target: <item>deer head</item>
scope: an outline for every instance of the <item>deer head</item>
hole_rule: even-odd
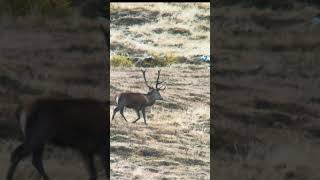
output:
[[[147,81],[146,78],[145,74],[146,70],[141,70],[143,74],[144,80],[146,85],[149,89],[149,90],[148,94],[152,96],[157,100],[163,100],[163,99],[159,91],[167,89],[166,88],[166,87],[162,85],[163,81],[159,81],[160,75],[160,70],[158,70],[158,75],[156,83],[155,88],[151,86],[149,86]],[[160,84],[160,87],[159,86]]]

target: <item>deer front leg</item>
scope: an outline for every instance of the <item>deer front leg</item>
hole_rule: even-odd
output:
[[[138,118],[131,123],[136,123],[140,118],[140,114],[138,109],[135,109],[135,110],[137,114]]]
[[[123,113],[124,109],[124,108],[123,106],[120,110],[120,113],[125,120],[127,122],[128,122],[125,117]]]
[[[43,166],[43,162],[42,157],[43,159],[43,154],[44,146],[42,145],[33,152],[32,163],[35,168],[36,168],[39,173],[43,178],[45,180],[49,180],[49,178],[45,171]]]
[[[10,166],[7,173],[6,180],[12,180],[13,178],[14,173],[19,162],[31,153],[30,149],[28,148],[23,144],[22,144],[16,148],[11,155],[11,159]]]
[[[142,114],[144,119],[145,125],[147,125],[146,121],[145,112],[145,108],[142,108]]]

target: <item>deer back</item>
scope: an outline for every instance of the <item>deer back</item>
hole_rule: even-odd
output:
[[[58,144],[79,147],[84,147],[93,148],[97,146],[101,143],[106,140],[107,133],[109,129],[107,126],[107,119],[106,104],[92,99],[65,99],[61,100],[57,99],[40,99],[28,106],[22,111],[20,121],[25,120],[25,136],[43,135],[48,136],[42,138],[47,138]]]
[[[143,94],[139,93],[123,93],[118,97],[118,101],[117,101],[119,105],[123,105],[130,108],[140,108],[146,104],[147,104],[148,100],[147,96]]]

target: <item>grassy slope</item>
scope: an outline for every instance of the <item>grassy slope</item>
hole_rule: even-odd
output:
[[[178,56],[185,56],[189,58],[195,55],[210,55],[210,49],[209,43],[210,37],[210,18],[209,3],[187,3],[183,5],[180,3],[115,3],[111,5],[111,53],[127,53],[131,56],[140,56],[145,53],[149,54],[154,52],[159,53],[169,54],[171,53]]]
[[[320,10],[310,7],[300,7],[294,11],[279,11],[250,9],[235,7],[222,7],[217,9],[213,17],[215,37],[215,51],[217,55],[216,68],[214,82],[216,88],[215,101],[215,127],[216,135],[213,142],[216,149],[214,173],[217,179],[316,179],[320,177],[319,160],[317,153],[320,149],[319,142],[319,86],[319,37],[319,26],[311,24],[311,18]]]
[[[126,123],[118,112],[112,124],[111,129],[111,141],[112,177],[119,179],[130,179],[134,178],[143,179],[159,179],[163,178],[176,179],[193,179],[198,178],[205,179],[209,179],[209,147],[210,143],[209,138],[209,73],[206,66],[179,66],[175,67],[162,69],[162,77],[168,82],[167,88],[161,95],[169,102],[157,102],[155,106],[146,110],[148,127],[145,127],[142,119],[135,124],[129,123],[136,119],[136,113],[128,108],[124,113],[130,122]],[[131,69],[116,68],[111,70],[111,84],[119,89],[119,91],[128,91],[145,92],[144,82],[140,70],[135,68]],[[156,80],[156,69],[149,69],[147,73],[147,79]],[[117,91],[110,90],[112,95]],[[113,105],[110,112],[114,109]]]
[[[158,102],[146,111],[148,127],[144,127],[143,118],[135,124],[125,122],[118,113],[111,125],[111,156],[112,162],[111,167],[112,171],[111,176],[117,179],[209,179],[210,166],[209,161],[210,148],[209,139],[209,101],[209,71],[206,65],[179,65],[162,68],[161,78],[167,82],[167,89],[160,93],[169,102]],[[184,6],[173,4],[160,3],[152,4],[121,4],[117,3],[111,5],[111,53],[126,53],[130,56],[139,56],[155,52],[167,54],[172,53],[178,56],[185,56],[189,58],[199,54],[209,54],[209,4],[188,4]],[[146,93],[146,89],[140,69],[136,68],[119,68],[111,67],[111,99],[117,92],[132,91]],[[147,79],[154,83],[157,71],[154,67],[147,70]],[[126,108],[125,115],[130,122],[137,118],[134,111]],[[111,112],[115,107],[111,106]]]

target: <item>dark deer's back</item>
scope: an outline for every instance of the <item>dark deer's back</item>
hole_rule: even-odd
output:
[[[101,145],[107,141],[107,132],[110,130],[107,126],[107,117],[106,104],[92,99],[39,99],[32,104],[27,115],[27,120],[25,130],[25,136],[27,137],[31,135],[39,134],[39,136],[44,134],[48,137],[42,137],[59,145],[68,146],[87,151],[97,151]]]
[[[146,104],[148,100],[147,101],[146,95],[139,93],[123,93],[119,95],[117,100],[117,104],[120,104],[125,106],[129,108],[134,108],[139,109]]]

